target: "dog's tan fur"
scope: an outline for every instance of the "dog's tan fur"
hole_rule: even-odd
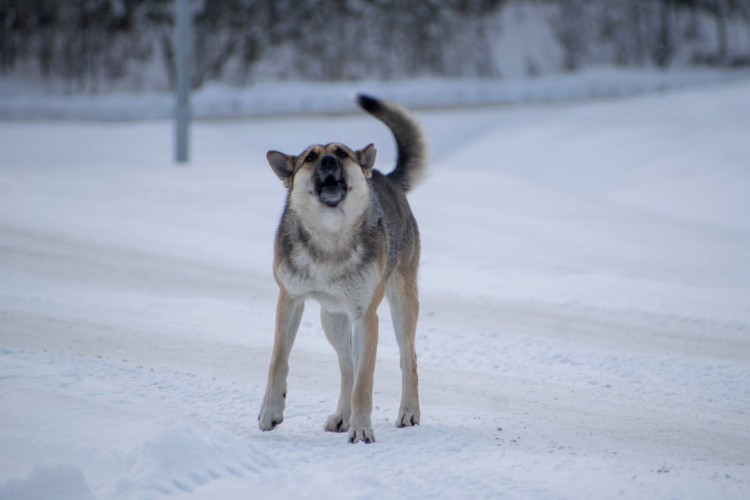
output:
[[[325,422],[324,430],[335,432],[349,432],[349,442],[371,442],[375,440],[371,422],[373,382],[378,338],[377,308],[385,295],[389,303],[401,356],[402,380],[402,399],[396,426],[418,425],[420,417],[415,341],[418,314],[417,273],[420,249],[417,226],[404,195],[424,168],[424,153],[421,134],[417,125],[400,107],[361,95],[360,105],[391,128],[399,147],[399,159],[395,170],[387,176],[373,170],[376,152],[373,144],[356,151],[338,143],[310,146],[297,157],[270,150],[268,162],[288,189],[287,204],[277,233],[273,272],[280,289],[277,309],[275,338],[266,392],[259,417],[261,430],[271,430],[282,421],[287,390],[288,358],[307,299],[312,298],[321,304],[321,322],[326,336],[337,352],[341,374],[340,396],[336,410]]]

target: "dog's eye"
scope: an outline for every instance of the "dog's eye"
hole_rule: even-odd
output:
[[[306,163],[310,163],[315,161],[317,159],[318,155],[316,152],[310,152],[305,158],[304,162]]]
[[[337,155],[340,159],[344,159],[348,158],[349,155],[348,154],[345,150],[341,149],[337,149],[336,152],[336,157]]]

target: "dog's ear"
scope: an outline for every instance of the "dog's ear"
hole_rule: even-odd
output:
[[[286,188],[290,187],[292,178],[294,171],[295,158],[296,157],[272,150],[267,152],[267,159],[272,169],[283,183]]]
[[[377,151],[375,147],[372,143],[359,150],[355,152],[357,160],[360,165],[365,173],[365,175],[368,179],[371,175],[371,172],[374,165]]]

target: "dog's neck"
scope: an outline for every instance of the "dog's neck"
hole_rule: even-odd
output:
[[[331,255],[340,255],[353,248],[355,238],[361,227],[363,217],[369,206],[369,192],[365,191],[354,196],[350,196],[340,205],[336,207],[313,206],[320,203],[315,199],[309,198],[303,203],[296,203],[292,197],[289,207],[309,237],[310,242],[321,252]]]

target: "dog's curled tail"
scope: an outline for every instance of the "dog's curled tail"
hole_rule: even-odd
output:
[[[387,125],[394,136],[397,146],[397,159],[395,169],[386,176],[398,184],[404,192],[410,191],[422,178],[426,169],[426,150],[423,135],[418,124],[406,110],[392,103],[380,100],[364,94],[358,94],[357,99],[358,104],[366,111]]]

